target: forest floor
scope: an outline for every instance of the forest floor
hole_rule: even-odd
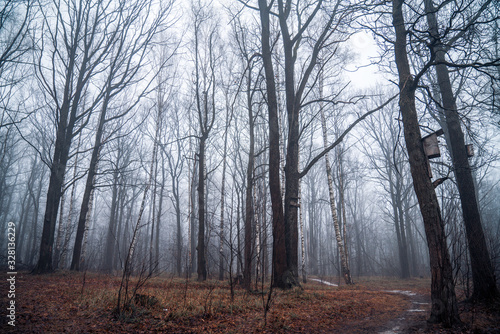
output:
[[[458,329],[448,330],[426,324],[430,306],[430,280],[417,278],[406,280],[376,277],[362,278],[353,286],[334,286],[311,280],[300,288],[287,291],[274,290],[269,311],[264,321],[264,306],[267,298],[266,291],[249,293],[237,287],[232,301],[228,281],[210,280],[204,283],[165,276],[150,279],[137,292],[145,297],[119,317],[114,316],[113,310],[116,306],[120,277],[102,274],[58,272],[46,275],[17,274],[15,290],[15,327],[8,325],[5,314],[8,303],[7,295],[8,289],[6,273],[0,275],[1,310],[0,333],[152,333],[156,332],[173,333],[385,333],[500,333],[500,314],[499,309],[460,304],[461,317],[466,326]],[[338,283],[338,278],[321,278],[324,282]]]

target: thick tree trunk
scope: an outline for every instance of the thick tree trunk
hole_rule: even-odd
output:
[[[472,273],[474,289],[472,299],[481,300],[492,300],[499,297],[499,292],[497,287],[493,269],[481,222],[481,217],[472,174],[468,159],[463,132],[461,128],[459,115],[452,87],[448,68],[444,63],[446,59],[446,53],[439,34],[435,8],[432,0],[425,0],[426,15],[431,35],[431,49],[435,56],[437,64],[435,68],[437,76],[448,134],[447,139],[449,138],[448,145],[451,149],[453,168],[459,193],[471,260]]]
[[[36,266],[33,270],[33,273],[40,274],[53,271],[52,262],[53,247],[55,235],[55,229],[61,196],[65,172],[71,143],[73,126],[67,126],[67,116],[65,119],[64,114],[68,115],[69,107],[68,110],[61,112],[57,133],[57,136],[54,149],[54,155],[52,165],[50,169],[50,175],[42,233],[42,237],[40,245],[40,253],[38,262]]]
[[[299,284],[298,273],[298,232],[299,182],[298,163],[299,147],[298,143],[299,135],[298,113],[295,113],[295,116],[289,117],[289,123],[291,120],[293,124],[289,124],[288,145],[285,169],[286,182],[285,189],[285,199],[284,203],[285,211],[285,235],[287,262],[288,269],[290,272],[293,286]]]
[[[261,33],[262,55],[266,80],[266,84],[269,130],[269,187],[271,196],[272,214],[273,240],[273,250],[272,261],[273,265],[272,282],[273,286],[281,288],[286,288],[290,286],[290,275],[287,265],[287,259],[285,243],[285,232],[283,206],[280,182],[280,148],[277,100],[274,76],[274,70],[272,64],[272,56],[270,44],[270,9],[267,4],[266,0],[258,0],[262,29]]]
[[[299,285],[298,264],[298,229],[299,173],[298,169],[299,155],[299,148],[300,126],[299,122],[300,98],[295,91],[294,69],[295,65],[295,57],[293,57],[293,44],[289,35],[286,23],[286,19],[282,13],[280,16],[280,24],[283,37],[285,65],[285,81],[286,103],[288,126],[286,162],[284,170],[286,179],[285,190],[284,208],[285,222],[285,239],[287,262],[288,269],[291,273],[292,285]],[[279,7],[281,11],[281,5]]]
[[[424,223],[425,232],[428,244],[431,270],[431,290],[432,306],[429,321],[433,323],[442,323],[446,326],[451,326],[460,323],[456,298],[451,264],[446,242],[446,237],[437,199],[432,183],[428,176],[428,166],[422,143],[415,104],[415,91],[417,84],[411,74],[407,56],[406,43],[407,34],[402,10],[403,0],[393,0],[393,24],[396,33],[395,50],[395,58],[399,76],[399,85],[400,93],[399,102],[404,128],[404,136],[409,158],[414,188],[417,196]]]

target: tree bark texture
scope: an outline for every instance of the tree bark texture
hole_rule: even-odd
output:
[[[404,136],[409,158],[414,188],[417,196],[423,220],[429,251],[431,271],[431,292],[432,306],[429,321],[433,323],[442,323],[446,326],[451,326],[460,323],[456,298],[451,264],[446,242],[446,236],[437,198],[431,181],[428,175],[427,159],[423,149],[415,104],[415,92],[417,85],[411,73],[406,49],[407,45],[406,39],[407,35],[403,13],[403,0],[393,0],[393,25],[396,33],[395,50],[395,59],[399,75],[399,104],[404,127]]]
[[[498,298],[499,294],[490,257],[481,222],[481,217],[471,169],[468,159],[463,132],[460,124],[460,120],[450,78],[448,67],[444,63],[446,59],[446,52],[439,33],[435,8],[432,0],[425,0],[426,15],[431,37],[430,46],[437,64],[435,68],[442,102],[442,108],[448,132],[448,145],[451,149],[453,168],[459,193],[470,255],[474,289],[472,298],[480,300],[490,300]]]
[[[266,80],[267,103],[268,109],[269,135],[269,186],[271,198],[272,212],[273,244],[272,267],[273,265],[272,280],[273,287],[286,288],[291,285],[287,263],[285,240],[284,215],[280,181],[280,149],[279,132],[277,100],[270,42],[270,8],[265,0],[258,0],[262,30],[261,31],[262,56]]]

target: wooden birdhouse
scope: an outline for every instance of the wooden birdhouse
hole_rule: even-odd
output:
[[[444,133],[442,129],[428,135],[427,136],[422,138],[422,141],[425,153],[429,160],[430,159],[440,157],[440,151],[438,143],[438,136],[442,135]]]

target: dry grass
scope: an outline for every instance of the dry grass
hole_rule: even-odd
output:
[[[138,293],[153,297],[154,303],[144,306],[132,304],[128,311],[118,319],[113,318],[113,310],[116,305],[119,278],[100,274],[87,273],[84,281],[83,274],[62,272],[50,275],[36,276],[28,274],[18,274],[17,281],[16,306],[16,333],[144,333],[155,332],[178,333],[364,333],[376,331],[392,319],[396,318],[411,306],[410,297],[399,294],[389,293],[383,290],[410,290],[421,293],[428,293],[429,280],[422,279],[400,280],[389,278],[365,278],[353,286],[332,287],[312,281],[304,285],[304,289],[297,288],[289,291],[276,290],[273,296],[271,308],[265,326],[263,309],[265,293],[249,293],[237,287],[232,301],[228,282],[212,280],[202,283],[169,277],[157,277],[150,280]]]

